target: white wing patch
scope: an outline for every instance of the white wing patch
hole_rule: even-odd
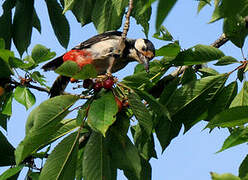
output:
[[[92,53],[94,59],[103,59],[108,57],[112,55],[110,54],[114,54],[115,50],[118,48],[119,44],[119,39],[121,38],[117,37],[119,38],[113,38],[98,42],[99,43],[96,43],[86,50],[89,51]]]

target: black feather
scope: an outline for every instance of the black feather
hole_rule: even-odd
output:
[[[58,68],[59,66],[63,64],[63,56],[64,55],[60,56],[51,61],[47,63],[43,66],[42,67],[43,70],[46,71],[54,70]]]
[[[59,75],[53,84],[50,90],[50,97],[54,97],[62,94],[69,82],[70,81],[70,77],[68,77],[60,75],[60,77]]]
[[[73,49],[81,49],[88,48],[92,45],[103,40],[105,40],[111,38],[113,36],[121,36],[122,34],[122,32],[118,31],[109,31],[101,34],[97,34],[99,35],[94,36],[87,40],[74,47]]]

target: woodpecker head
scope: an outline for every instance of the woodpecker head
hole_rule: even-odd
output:
[[[130,57],[134,59],[139,62],[139,63],[144,64],[145,68],[148,73],[149,69],[149,62],[155,55],[155,49],[153,43],[147,39],[136,39],[134,42],[134,47],[131,51],[130,49]]]

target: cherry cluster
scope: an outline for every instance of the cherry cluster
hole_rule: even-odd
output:
[[[102,88],[107,89],[111,89],[113,86],[115,82],[116,81],[114,77],[108,77],[105,79],[99,79],[97,78],[93,80],[92,79],[88,79],[84,80],[83,85],[84,88],[87,89],[92,89],[90,88],[94,89],[95,92],[99,92]]]

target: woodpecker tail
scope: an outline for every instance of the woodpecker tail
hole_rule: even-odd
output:
[[[63,56],[64,55],[60,56],[49,62],[42,66],[42,69],[45,71],[55,70],[57,68],[61,65],[62,65],[63,61]]]
[[[50,96],[51,98],[62,94],[64,91],[66,87],[70,81],[70,77],[68,77],[60,75],[60,77],[59,75],[53,84],[50,90]]]

